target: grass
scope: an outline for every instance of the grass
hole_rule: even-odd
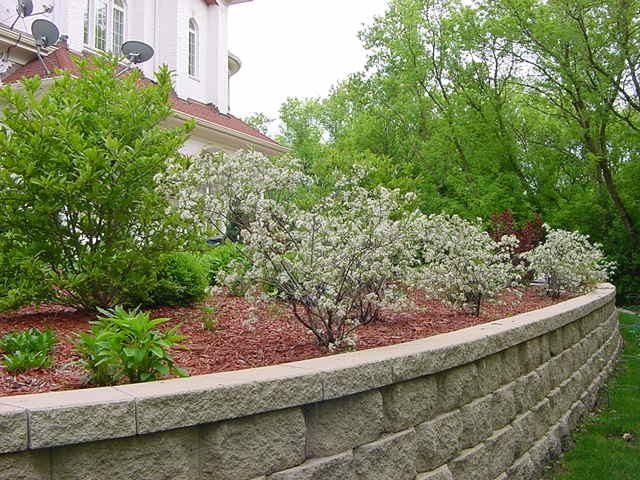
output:
[[[587,418],[574,436],[576,446],[564,455],[546,478],[553,480],[640,480],[640,315],[620,314],[621,331],[625,341],[625,348],[622,354],[621,361],[602,396],[600,409],[595,415]],[[621,437],[626,433],[633,434],[633,441],[627,442]]]

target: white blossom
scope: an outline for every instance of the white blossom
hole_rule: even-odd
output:
[[[607,280],[614,269],[614,264],[606,260],[599,244],[592,244],[587,236],[578,232],[574,232],[558,229],[551,229],[545,225],[547,232],[545,242],[538,246],[534,250],[525,253],[521,256],[528,262],[536,277],[544,279],[547,294],[556,297],[565,291],[574,292],[586,287],[592,287],[596,284]]]
[[[511,252],[519,244],[515,236],[504,236],[499,242],[495,242],[481,227],[479,218],[474,224],[455,215],[433,215],[419,217],[415,224],[415,240],[419,247],[419,252],[423,265],[416,277],[418,285],[435,297],[456,306],[469,308],[475,315],[479,315],[481,302],[494,298],[500,291],[516,285],[521,277],[521,270],[511,263]]]

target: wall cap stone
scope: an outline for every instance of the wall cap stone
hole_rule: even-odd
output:
[[[590,293],[544,308],[484,324],[401,344],[266,367],[122,386],[6,397],[0,397],[0,404],[26,410],[29,417],[29,448],[33,449],[156,432],[230,419],[337,398],[436,373],[469,363],[527,341],[562,327],[615,300],[615,287],[609,284],[600,284]],[[107,419],[112,408],[118,407],[119,418],[98,429],[93,421],[86,422],[86,415],[93,411],[93,420]]]

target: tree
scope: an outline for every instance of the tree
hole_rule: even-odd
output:
[[[243,119],[246,123],[267,136],[269,130],[269,126],[276,120],[269,118],[265,113],[255,113]]]
[[[163,171],[168,160],[180,158],[179,149],[186,139],[191,125],[168,130],[159,125],[171,112],[169,97],[172,91],[170,71],[163,66],[156,75],[156,84],[142,80],[137,70],[117,77],[118,59],[97,57],[90,62],[80,61],[78,76],[61,71],[47,90],[38,77],[23,80],[20,87],[7,86],[0,90],[0,100],[6,104],[0,136],[0,230],[8,241],[9,251],[3,254],[20,260],[13,276],[20,277],[25,269],[35,283],[43,287],[23,297],[23,301],[52,300],[85,309],[144,301],[153,285],[160,254],[182,247],[187,242],[190,229],[178,215],[168,213],[169,202],[156,188],[156,175]],[[17,295],[15,282],[5,281],[0,296]],[[38,259],[24,267],[26,258]]]

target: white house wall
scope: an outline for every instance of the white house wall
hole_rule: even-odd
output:
[[[227,21],[227,5],[221,1],[219,5],[207,6],[203,0],[127,0],[127,9],[125,39],[141,40],[153,46],[157,53],[152,60],[143,65],[143,72],[152,79],[153,73],[161,64],[167,64],[174,72],[175,88],[178,96],[216,105],[221,112],[227,113],[229,108]],[[35,0],[34,4],[37,11],[45,4],[54,4],[53,13],[18,20],[15,28],[30,33],[32,21],[38,18],[45,18],[55,23],[63,35],[67,35],[69,47],[78,52],[84,50],[84,13],[87,0]],[[194,18],[199,26],[199,74],[197,79],[188,76],[188,35],[190,18]],[[0,23],[10,25],[16,17],[16,0],[0,0]]]

